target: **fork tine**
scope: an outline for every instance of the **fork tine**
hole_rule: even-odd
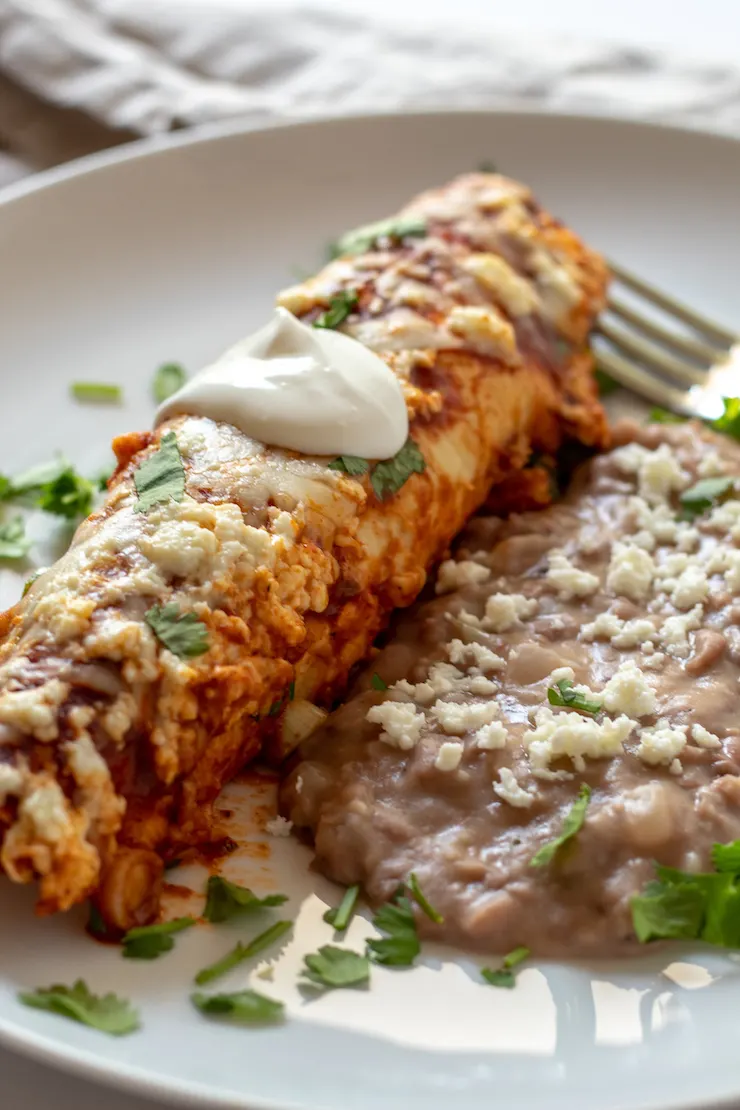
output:
[[[692,337],[680,335],[673,331],[664,328],[652,320],[644,316],[620,300],[610,297],[607,306],[610,311],[645,334],[657,339],[660,343],[681,353],[707,367],[717,363],[727,355],[727,348],[718,346],[715,347]]]
[[[729,347],[740,341],[740,336],[709,320],[700,314],[617,265],[609,261],[608,266],[614,276],[625,285],[697,330]]]
[[[603,321],[599,321],[596,326],[596,333],[600,334],[612,344],[641,362],[656,369],[677,384],[692,385],[703,384],[707,374],[673,357],[661,348],[623,329],[617,328]]]
[[[655,404],[667,409],[687,415],[691,415],[691,407],[686,393],[665,384],[652,374],[642,369],[613,353],[595,349],[594,354],[596,366],[624,387],[630,389],[646,398]]]

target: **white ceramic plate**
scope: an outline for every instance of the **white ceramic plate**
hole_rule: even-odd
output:
[[[299,268],[317,264],[326,241],[347,226],[389,213],[416,191],[492,159],[503,170],[532,184],[542,200],[594,244],[730,324],[740,322],[740,143],[696,133],[594,119],[520,114],[464,114],[337,120],[249,133],[222,130],[153,146],[132,147],[58,171],[7,192],[0,207],[1,369],[0,470],[16,471],[62,449],[87,472],[106,464],[110,436],[151,422],[151,372],[160,361],[177,359],[194,369],[264,319],[276,290]],[[703,1107],[740,1097],[737,1045],[740,963],[719,953],[670,950],[631,964],[534,964],[523,971],[514,992],[486,988],[476,981],[476,961],[452,951],[426,950],[420,967],[407,973],[375,969],[370,992],[339,991],[307,1002],[295,986],[303,954],[332,939],[320,913],[339,892],[307,871],[311,853],[290,841],[270,840],[259,831],[274,799],[268,783],[229,787],[224,807],[235,810],[233,832],[244,844],[225,872],[260,891],[289,890],[295,935],[273,953],[272,983],[241,970],[223,983],[226,990],[252,985],[287,1002],[290,1017],[283,1027],[250,1031],[207,1022],[187,1000],[193,971],[227,950],[250,925],[197,928],[179,937],[175,951],[155,963],[134,963],[86,938],[82,912],[46,921],[33,918],[31,892],[3,885],[0,921],[0,1036],[5,1044],[94,1079],[200,1106],[284,1110],[444,1110],[457,1103],[474,1110],[493,1106],[569,1110]],[[17,989],[81,976],[96,990],[116,989],[141,1007],[144,1029],[118,1041],[54,1016],[26,1009],[16,1001]],[[128,401],[120,410],[70,404],[68,383],[75,378],[124,382]],[[172,915],[200,908],[199,898],[182,893],[169,899]],[[4,603],[18,596],[19,578],[3,570],[0,591]],[[201,889],[205,874],[191,866],[177,880]],[[356,919],[347,940],[357,948],[370,926]]]

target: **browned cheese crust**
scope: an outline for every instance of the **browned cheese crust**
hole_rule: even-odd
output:
[[[230,776],[266,744],[278,757],[296,743],[344,689],[350,670],[366,653],[394,607],[410,604],[422,589],[429,568],[494,484],[523,467],[533,450],[552,452],[569,436],[595,448],[605,444],[606,426],[593,384],[586,336],[604,300],[606,273],[602,260],[537,205],[526,188],[496,175],[470,175],[419,198],[402,214],[425,220],[425,235],[378,238],[367,252],[335,261],[308,283],[285,292],[278,301],[310,323],[342,289],[357,289],[359,304],[341,328],[379,353],[400,379],[407,401],[412,433],[427,465],[386,501],[378,501],[369,481],[328,468],[329,458],[308,458],[255,443],[232,426],[183,415],[149,433],[125,435],[114,443],[119,462],[103,507],[80,526],[68,555],[38,579],[23,600],[4,617],[0,667],[0,864],[15,882],[40,881],[39,912],[53,912],[95,895],[108,922],[123,929],[156,913],[162,861],[207,835],[211,803]],[[174,430],[186,477],[185,496],[137,513],[134,472]],[[144,617],[151,608],[172,603],[207,626],[208,652],[182,659],[164,647]]]

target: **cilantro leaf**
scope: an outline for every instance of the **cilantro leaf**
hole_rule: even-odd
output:
[[[347,289],[341,291],[329,300],[329,308],[318,317],[313,324],[314,328],[333,329],[338,328],[354,310],[359,300],[357,289]]]
[[[16,560],[24,557],[30,548],[31,543],[25,535],[25,526],[22,517],[18,516],[0,526],[0,559]]]
[[[364,474],[369,470],[370,466],[369,462],[365,459],[359,457],[348,455],[341,455],[328,464],[328,468],[331,469],[345,472],[351,476],[360,476]]]
[[[281,1021],[284,1016],[284,1006],[282,1002],[271,999],[251,989],[246,989],[238,992],[209,995],[199,992],[191,993],[191,1000],[196,1008],[206,1015],[226,1018],[236,1022],[247,1024],[263,1024]]]
[[[568,679],[562,679],[556,683],[554,687],[549,687],[547,692],[548,696],[548,702],[552,705],[578,710],[593,715],[598,713],[602,708],[601,703],[587,699],[585,695],[573,689],[574,683]]]
[[[716,419],[710,422],[713,429],[725,434],[734,439],[740,440],[740,398],[736,397],[724,397],[723,402],[724,410],[722,415]]]
[[[591,789],[586,783],[582,783],[576,800],[571,807],[563,822],[562,829],[559,835],[540,848],[531,859],[530,866],[539,867],[549,864],[561,847],[578,833],[584,824],[586,812],[591,796]]]
[[[594,371],[594,377],[597,385],[600,398],[607,396],[621,388],[620,383],[615,380],[603,370],[596,368]]]
[[[717,872],[731,872],[736,875],[740,875],[740,839],[726,844],[714,844],[711,853],[711,860]]]
[[[721,500],[734,489],[734,478],[729,476],[723,477],[705,478],[698,481],[689,489],[682,492],[679,499],[687,515],[694,517],[700,515],[713,505]]]
[[[288,900],[285,894],[272,894],[261,899],[248,888],[234,883],[219,876],[210,876],[207,885],[207,897],[203,916],[211,923],[218,923],[228,920],[237,913],[250,912],[263,908],[279,906]]]
[[[123,392],[120,386],[112,384],[87,382],[75,382],[70,387],[70,392],[77,401],[89,402],[120,403],[123,399]]]
[[[444,919],[442,915],[432,907],[422,892],[416,874],[412,872],[409,880],[408,889],[411,896],[427,917],[435,923],[439,924],[443,923]]]
[[[44,511],[71,520],[87,517],[92,509],[94,490],[93,483],[76,472],[73,467],[69,466],[55,478],[39,488],[36,504]]]
[[[151,960],[171,950],[175,946],[171,935],[195,925],[195,919],[189,916],[185,916],[166,922],[145,926],[133,928],[127,932],[123,938],[123,954],[124,958]]]
[[[645,943],[659,939],[693,939],[699,936],[705,912],[705,898],[699,887],[692,884],[669,885],[651,881],[642,894],[633,897],[630,902],[633,926],[638,942]]]
[[[134,473],[134,482],[138,497],[134,511],[147,512],[155,505],[169,500],[182,501],[185,489],[185,472],[174,431],[168,431],[162,437],[157,451],[145,458]]]
[[[10,496],[16,497],[23,494],[37,492],[43,487],[55,481],[70,467],[70,463],[65,459],[61,457],[49,462],[36,465],[18,475],[10,481]]]
[[[278,921],[247,944],[239,943],[217,962],[201,970],[195,977],[195,981],[199,986],[219,977],[271,945],[285,933],[292,928],[292,921]]]
[[[392,901],[380,907],[373,919],[373,925],[387,935],[379,938],[371,938],[367,943],[369,958],[379,964],[390,966],[411,966],[420,952],[420,945],[411,901],[403,894],[398,892]]]
[[[371,472],[371,484],[377,498],[381,501],[385,500],[396,493],[405,483],[413,473],[423,473],[426,468],[426,463],[420,450],[415,442],[410,438],[393,458],[376,463]]]
[[[370,966],[368,958],[353,951],[330,945],[324,945],[315,953],[304,955],[305,967],[301,973],[311,985],[323,988],[340,988],[367,985],[370,977]]]
[[[347,888],[338,908],[331,907],[323,914],[323,920],[334,927],[336,931],[345,931],[353,915],[355,905],[359,894],[359,885],[354,885]]]
[[[183,367],[175,362],[162,364],[155,373],[152,385],[152,392],[155,400],[158,404],[162,403],[181,388],[187,380],[187,376]]]
[[[19,992],[18,998],[24,1005],[62,1015],[111,1035],[125,1035],[139,1028],[139,1017],[129,1002],[111,993],[101,996],[91,993],[85,982],[79,978],[72,987],[59,984],[29,992]]]
[[[174,654],[181,658],[193,658],[209,651],[208,628],[192,611],[181,615],[177,603],[171,602],[162,607],[154,606],[145,613],[145,619],[163,645]]]
[[[512,989],[515,985],[514,969],[530,956],[530,950],[523,946],[519,946],[503,958],[501,967],[497,969],[483,968],[481,972],[483,978],[489,985],[508,989]]]
[[[386,239],[401,241],[407,237],[423,237],[427,231],[427,224],[425,219],[415,216],[402,216],[382,220],[353,229],[343,234],[330,248],[332,258],[361,254],[370,250],[380,241]]]
[[[651,410],[648,418],[649,422],[667,424],[678,424],[686,422],[688,418],[661,408],[656,407]]]
[[[371,684],[372,688],[378,691],[388,691],[388,686],[385,682],[377,673],[373,673],[371,680]]]

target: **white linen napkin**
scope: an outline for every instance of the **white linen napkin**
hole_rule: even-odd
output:
[[[0,72],[14,84],[15,112],[3,111],[0,84],[0,135],[6,148],[35,164],[48,164],[123,138],[234,116],[253,122],[285,117],[443,106],[489,106],[512,98],[534,105],[608,110],[645,117],[687,119],[740,133],[740,68],[711,64],[682,63],[659,52],[569,39],[539,39],[532,35],[505,35],[469,27],[414,30],[332,6],[290,4],[276,0],[0,0]],[[56,106],[53,127],[44,117],[47,105]]]

